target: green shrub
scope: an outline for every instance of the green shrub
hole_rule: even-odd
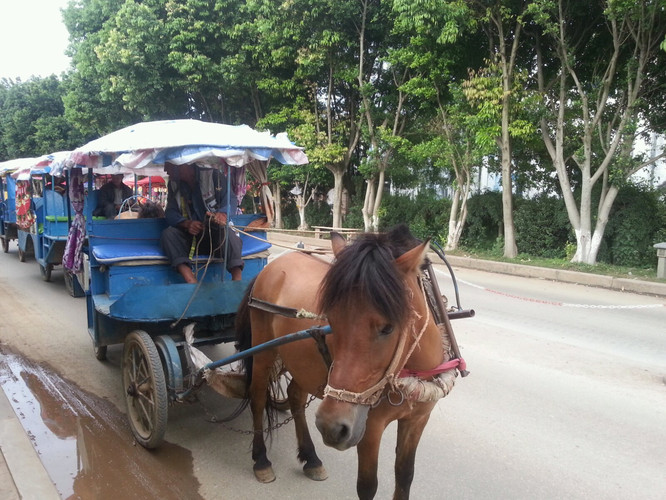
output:
[[[514,221],[516,232],[516,241],[519,252],[539,257],[552,258],[566,258],[566,247],[570,230],[570,224],[563,200],[543,195],[532,199],[516,199],[516,208],[514,214]]]
[[[502,202],[501,193],[497,192],[486,191],[486,192],[472,196],[468,201],[468,212],[467,221],[463,230],[460,242],[461,246],[472,249],[485,250],[491,250],[496,243],[496,241],[502,234],[503,221],[502,216]]]
[[[443,244],[446,240],[448,229],[448,221],[451,205],[451,200],[438,197],[431,193],[422,193],[413,198],[402,195],[389,195],[384,197],[382,204],[382,215],[380,219],[380,230],[384,231],[403,223],[408,225],[413,235],[420,239],[431,238]]]
[[[625,185],[620,190],[610,214],[604,237],[609,250],[598,258],[613,265],[630,266],[656,266],[656,259],[653,244],[666,233],[665,210],[663,200],[655,190],[649,190],[633,185]]]

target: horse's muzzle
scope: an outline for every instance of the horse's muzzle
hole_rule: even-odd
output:
[[[322,436],[323,440],[326,445],[342,451],[357,445],[364,435],[368,413],[370,406],[366,405],[354,404],[338,401],[331,398],[324,398],[316,412],[316,418],[315,423]]]

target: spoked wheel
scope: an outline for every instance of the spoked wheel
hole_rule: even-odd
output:
[[[40,270],[42,278],[44,281],[48,282],[51,280],[51,276],[53,268],[53,265],[54,264],[50,263],[43,266],[40,265]]]
[[[129,334],[125,340],[122,362],[123,382],[129,421],[136,441],[146,448],[151,449],[157,447],[163,440],[166,430],[168,411],[168,399],[164,373],[158,351],[152,339],[146,332],[138,330]]]
[[[18,251],[18,258],[20,262],[25,262],[26,260],[26,254],[19,246]]]
[[[291,375],[284,367],[278,372],[278,376],[275,382],[269,386],[269,394],[271,405],[279,411],[287,411],[291,409],[288,400],[287,389],[292,379]]]

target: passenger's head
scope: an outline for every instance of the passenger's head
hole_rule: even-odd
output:
[[[111,178],[111,182],[117,187],[118,187],[122,184],[124,176],[123,174],[113,174]]]
[[[189,184],[194,185],[196,181],[196,173],[195,166],[191,164],[187,164],[178,166],[179,172],[180,180],[187,182]]]

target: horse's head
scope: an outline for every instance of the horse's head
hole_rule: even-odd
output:
[[[413,238],[405,227],[386,234],[368,234],[358,238],[351,246],[345,246],[341,236],[332,236],[333,246],[336,259],[323,281],[319,293],[320,309],[327,316],[333,332],[329,339],[334,361],[330,371],[324,399],[316,413],[316,425],[327,445],[343,450],[356,445],[363,436],[369,410],[379,399],[389,378],[402,368],[406,354],[405,345],[413,331],[415,318],[424,314],[415,305],[415,296],[419,293],[417,275],[428,245]],[[419,308],[424,306],[419,300]]]

